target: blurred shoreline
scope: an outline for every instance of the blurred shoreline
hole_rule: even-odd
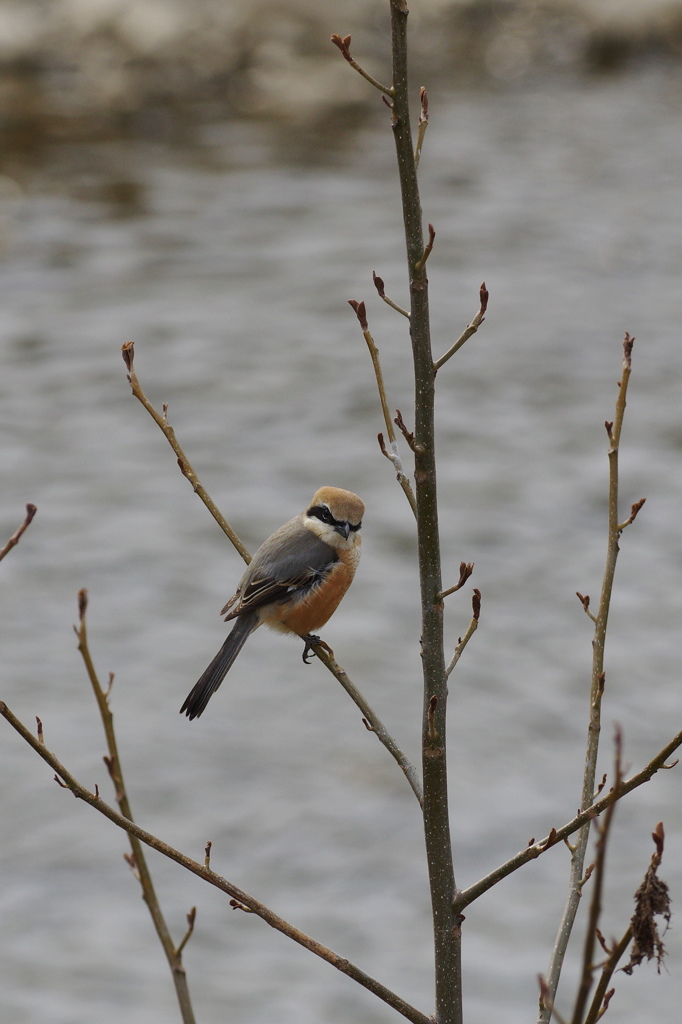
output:
[[[353,53],[376,76],[388,78],[387,27],[388,3],[363,0],[290,0],[286,5],[270,0],[253,0],[249,4],[200,0],[189,5],[176,0],[58,0],[46,5],[40,0],[0,0],[0,129],[4,152],[29,155],[52,141],[140,137],[170,140],[191,134],[192,126],[231,117],[318,126],[358,122],[377,96],[352,72],[329,41],[330,32],[353,33]],[[598,4],[576,0],[414,0],[411,15],[414,85],[423,76],[478,87],[521,80],[536,75],[617,71],[650,58],[677,61],[682,55],[682,0],[605,0]]]

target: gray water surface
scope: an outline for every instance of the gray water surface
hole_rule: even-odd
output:
[[[323,636],[412,759],[420,755],[419,609],[412,515],[375,440],[382,424],[367,352],[347,298],[366,299],[392,405],[412,420],[409,347],[404,320],[377,300],[370,277],[375,269],[396,301],[407,301],[391,133],[381,112],[375,125],[332,152],[304,162],[261,128],[242,125],[209,130],[197,152],[130,143],[64,149],[23,193],[4,180],[0,393],[3,539],[16,529],[28,500],[39,506],[38,518],[2,566],[3,699],[28,725],[41,716],[47,744],[83,782],[109,794],[100,726],[72,631],[78,588],[88,587],[90,644],[102,678],[116,672],[112,699],[131,802],[139,823],[199,860],[210,838],[215,869],[430,1013],[430,922],[419,814],[406,782],[338,685],[316,664],[303,668],[298,643],[261,631],[252,639],[201,721],[189,723],[177,710],[226,633],[218,615],[243,566],[180,474],[162,434],[129,392],[119,346],[134,339],[139,379],[158,408],[162,402],[201,480],[252,550],[326,482],[352,488],[365,498],[364,553],[357,581]],[[424,215],[438,230],[430,268],[435,353],[445,350],[475,312],[482,279],[492,293],[486,325],[438,375],[441,516],[446,582],[455,583],[460,559],[477,563],[470,586],[446,603],[449,648],[469,623],[471,585],[483,591],[482,625],[451,680],[451,803],[458,884],[465,886],[574,814],[580,798],[592,630],[574,591],[598,596],[604,557],[607,472],[605,419],[612,419],[625,330],[637,337],[621,461],[623,518],[642,495],[648,504],[623,538],[609,636],[601,771],[611,770],[613,723],[623,728],[625,763],[637,771],[680,729],[681,498],[682,94],[679,70],[584,82],[543,83],[483,95],[431,96],[431,121],[421,167]],[[166,965],[123,855],[126,837],[51,782],[52,773],[5,724],[1,731],[0,1018],[13,1024],[135,1024],[178,1019]],[[379,1024],[397,1019],[392,1010],[171,864],[149,856],[164,907],[177,940],[194,903],[199,917],[184,959],[201,1024]],[[568,853],[557,847],[469,907],[465,929],[466,1021],[514,1024],[534,1020],[538,987],[565,895]],[[659,775],[619,808],[612,841],[602,932],[621,936],[652,849],[650,831],[663,817],[667,839],[663,870],[677,907],[682,893],[680,769]],[[677,1020],[682,993],[682,947],[677,927],[666,936],[670,965],[658,978],[652,964],[619,979],[610,1015],[621,1024]],[[559,1006],[568,1015],[580,951],[578,932]]]

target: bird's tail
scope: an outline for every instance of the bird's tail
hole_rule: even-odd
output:
[[[232,630],[218,653],[199,679],[189,694],[180,710],[191,720],[201,715],[213,693],[218,689],[251,632],[259,625],[259,617],[253,612],[238,617]]]

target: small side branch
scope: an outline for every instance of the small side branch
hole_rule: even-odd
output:
[[[102,814],[116,825],[143,843],[215,887],[259,917],[270,926],[310,951],[365,988],[394,1009],[413,1024],[433,1024],[433,1019],[415,1008],[354,964],[292,925],[246,892],[200,863],[195,861],[143,829],[107,804],[98,795],[87,790],[31,732],[17,719],[4,702],[0,702],[0,714],[54,771],[61,786]]]
[[[460,638],[457,644],[452,658],[446,668],[446,675],[448,678],[456,666],[465,648],[477,629],[480,616],[481,602],[481,594],[478,589],[474,589],[472,601],[472,618],[468,628],[464,636]]]
[[[584,1019],[584,1024],[597,1024],[607,1009],[615,989],[608,987],[619,962],[632,941],[633,947],[630,962],[621,969],[628,974],[645,958],[657,960],[659,969],[665,951],[654,917],[662,914],[667,926],[670,919],[670,903],[667,884],[658,878],[657,872],[662,858],[664,838],[663,825],[661,821],[652,835],[655,845],[655,850],[644,879],[635,895],[636,909],[629,926],[620,941],[610,948],[600,939],[608,955],[607,960],[603,963],[601,976],[597,984],[590,1007]]]
[[[416,500],[409,480],[405,475],[397,446],[395,433],[388,406],[382,369],[380,363],[379,352],[368,326],[365,303],[354,300],[347,300],[355,312],[372,360],[382,411],[390,448],[390,453],[386,448],[382,434],[377,435],[382,453],[393,463],[398,481],[404,492],[413,512],[416,517]]]
[[[0,550],[0,561],[4,558],[13,547],[17,545],[22,536],[32,521],[37,511],[37,507],[30,503],[26,505],[26,515],[24,521],[6,543]]]
[[[607,547],[598,608],[595,616],[590,612],[588,599],[579,596],[585,610],[595,624],[592,645],[592,665],[585,763],[580,807],[584,808],[593,802],[601,725],[601,710],[605,679],[605,666],[604,659],[607,628],[621,532],[619,517],[619,447],[626,405],[627,390],[632,368],[632,351],[634,339],[626,332],[623,344],[622,377],[619,381],[614,420],[605,423],[609,443],[608,452],[609,481],[608,490]],[[589,818],[576,843],[572,853],[566,902],[552,951],[546,979],[550,1000],[554,1000],[558,986],[565,954],[580,900],[579,881],[583,874],[589,834]],[[536,1024],[549,1024],[550,1012],[548,1006],[541,1004]]]
[[[610,805],[650,780],[660,770],[674,767],[666,763],[671,755],[682,746],[682,730],[638,773],[622,783],[618,788],[612,788],[607,795],[595,801],[559,829],[552,829],[547,837],[531,844],[467,889],[459,891],[455,903],[455,909],[461,912],[470,904],[500,881],[543,853],[579,830],[607,809]]]
[[[457,584],[450,588],[442,592],[437,596],[436,600],[441,601],[446,597],[456,592],[463,587],[466,582],[472,575],[474,567],[474,562],[470,563],[460,562],[460,576]]]
[[[402,770],[420,805],[422,804],[422,789],[415,768],[398,745],[394,739],[345,671],[339,666],[334,657],[333,653],[316,645],[312,650],[324,665],[335,677],[362,713],[365,726],[369,731],[373,732],[394,758]]]
[[[345,60],[364,78],[379,91],[385,95],[392,98],[394,95],[394,91],[392,87],[386,87],[361,67],[352,57],[350,53],[351,36],[349,35],[342,37],[338,34],[331,35],[331,41],[341,52]]]
[[[632,524],[646,501],[646,498],[642,498],[631,506],[630,516],[623,522],[618,524],[617,527],[618,532],[620,533],[628,526]]]
[[[417,138],[414,158],[416,170],[418,168],[422,150],[425,134],[428,127],[429,120],[428,107],[428,98],[426,89],[422,86],[420,90],[420,115],[418,121]]]
[[[414,269],[416,275],[421,275],[424,271],[426,263],[433,249],[436,233],[433,225],[429,222],[428,227],[428,240],[424,248],[421,258],[416,264]]]
[[[447,352],[434,362],[434,371],[437,372],[466,342],[478,329],[484,320],[489,298],[489,293],[484,282],[480,285],[479,297],[480,305],[478,311],[470,323],[465,329],[455,343]]]
[[[606,861],[606,851],[617,802],[613,802],[605,812],[603,824],[594,823],[598,833],[596,848],[596,857],[593,875],[592,895],[583,949],[582,971],[577,993],[572,1020],[573,1024],[582,1024],[584,1014],[593,981],[596,942],[599,934],[598,925],[602,908],[602,895],[605,883]],[[614,789],[617,793],[622,785],[622,733],[617,727],[615,739],[614,778]]]
[[[179,468],[235,548],[248,565],[251,558],[250,554],[199,480],[188,459],[177,440],[175,433],[167,418],[167,406],[163,406],[163,415],[156,410],[143,392],[134,368],[134,342],[127,342],[122,347],[122,355],[126,366],[133,395],[138,399],[163,432],[176,455]]]
[[[576,594],[582,605],[585,612],[591,620],[592,622],[596,623],[597,620],[595,615],[590,611],[590,599],[589,595],[584,595],[577,591]]]
[[[141,887],[143,898],[148,907],[153,924],[170,968],[182,1017],[183,1024],[196,1024],[185,969],[182,963],[182,951],[190,937],[194,922],[193,915],[190,928],[177,949],[174,943],[159,902],[141,842],[133,833],[129,832],[131,852],[126,858]],[[126,790],[114,727],[113,715],[109,705],[109,697],[112,681],[110,676],[107,691],[101,685],[89,649],[87,636],[86,615],[88,600],[87,590],[82,589],[78,595],[79,624],[75,629],[78,639],[78,649],[84,663],[98,707],[106,739],[108,754],[104,760],[114,787],[116,801],[123,816],[132,822],[133,816]],[[40,728],[38,742],[43,743],[42,732]]]
[[[386,295],[384,281],[373,270],[373,282],[380,298],[389,306],[409,320],[410,318],[410,313],[396,303]]]

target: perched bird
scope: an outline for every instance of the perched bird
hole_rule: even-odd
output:
[[[325,486],[316,492],[306,510],[280,527],[259,547],[242,578],[234,595],[221,611],[226,621],[237,620],[221,649],[192,689],[180,710],[191,720],[202,714],[210,698],[220,685],[250,634],[263,623],[280,632],[297,634],[305,640],[304,662],[310,649],[321,641],[313,632],[325,624],[336,609],[351,583],[359,560],[361,543],[360,530],[365,507],[361,499],[351,491]]]

